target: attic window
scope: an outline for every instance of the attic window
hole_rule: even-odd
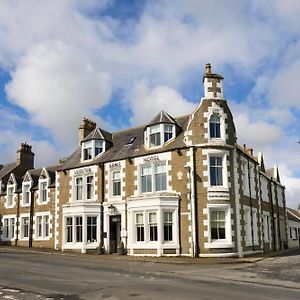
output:
[[[133,144],[134,140],[135,142],[136,137],[132,137],[130,136],[127,141],[126,144],[126,145],[130,145]]]
[[[148,127],[146,132],[146,136],[145,137],[149,148],[152,148],[162,146],[162,145],[175,137],[175,125],[173,124],[157,124]]]
[[[86,141],[82,143],[82,160],[85,161],[91,160],[93,159],[105,151],[105,141],[103,140],[89,140],[91,141]]]

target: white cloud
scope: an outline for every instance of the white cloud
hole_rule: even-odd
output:
[[[190,113],[195,109],[195,104],[192,103],[183,98],[177,91],[166,86],[157,86],[151,89],[146,81],[142,80],[135,83],[132,92],[129,96],[129,101],[132,108],[133,116],[131,121],[135,124],[143,124],[148,122],[162,110],[166,111],[169,114],[174,117]]]
[[[33,123],[50,129],[54,136],[62,144],[66,146],[74,140],[74,129],[76,129],[82,117],[87,114],[91,116],[94,109],[101,107],[107,103],[111,93],[110,76],[106,73],[99,70],[94,67],[93,62],[88,60],[85,56],[59,42],[54,44],[39,45],[33,48],[20,62],[17,69],[11,74],[12,78],[11,82],[6,87],[8,95],[12,102],[24,108],[30,113]]]

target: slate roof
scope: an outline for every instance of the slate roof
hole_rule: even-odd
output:
[[[43,168],[38,168],[40,169],[34,169],[28,170],[29,173],[33,181],[33,185],[32,188],[34,189],[38,189],[38,181],[43,170]],[[49,187],[55,187],[55,171],[61,166],[59,165],[53,165],[55,166],[45,167],[49,175],[50,179],[50,183]]]
[[[2,166],[2,168],[0,170],[0,180],[11,173],[17,165],[17,164],[15,161],[14,163],[10,163]]]
[[[287,208],[287,213],[288,219],[298,222],[300,222],[300,212],[290,208]]]
[[[58,170],[64,170],[91,165],[126,159],[145,155],[149,155],[153,154],[182,148],[186,148],[186,144],[184,142],[184,132],[187,127],[190,115],[179,117],[173,120],[183,129],[179,133],[175,139],[168,142],[162,147],[157,149],[146,149],[144,145],[144,133],[145,125],[129,129],[122,131],[112,133],[112,146],[105,152],[91,161],[87,162],[81,162],[81,151],[80,147],[77,148]],[[134,139],[132,143],[128,144],[128,141]]]
[[[160,113],[153,118],[147,126],[154,125],[162,123],[173,124],[178,125],[177,121],[172,117],[164,111],[161,111]]]
[[[99,128],[96,128],[82,140],[82,142],[92,140],[105,140],[111,142],[112,142],[112,134],[104,130]]]

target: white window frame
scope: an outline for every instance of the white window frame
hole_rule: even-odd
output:
[[[88,214],[70,214],[64,216],[63,219],[63,248],[68,249],[72,249],[73,246],[78,247],[76,246],[80,247],[83,245],[91,246],[99,243],[99,232],[100,228],[99,215],[91,213],[86,213]],[[87,229],[88,225],[87,223],[88,217],[95,217],[96,219],[96,241],[92,242],[88,242]],[[82,233],[82,241],[77,242],[76,237],[76,218],[78,217],[82,218],[81,231],[82,229],[81,235]],[[67,218],[73,219],[72,220],[72,224],[71,228],[72,236],[72,241],[68,242]]]
[[[106,142],[105,140],[88,140],[90,141],[86,141],[82,142],[81,147],[81,160],[82,162],[86,162],[91,161],[96,158],[103,154],[106,150],[107,147]],[[103,147],[101,148],[103,149],[102,152],[97,155],[95,155],[96,146],[96,142],[102,142]],[[90,148],[91,148],[91,158],[89,159],[85,159],[84,156],[84,150]]]
[[[22,198],[21,205],[22,207],[26,207],[30,206],[31,198],[31,193],[34,191],[31,191],[32,183],[31,181],[26,181],[22,183]],[[25,196],[27,192],[28,194],[28,203],[25,202]],[[28,187],[28,191],[25,190],[25,187]]]
[[[30,230],[30,215],[28,214],[21,214],[20,217],[20,240],[28,241],[29,240]],[[28,220],[28,237],[25,237],[24,234],[24,226],[23,221],[26,217]]]
[[[230,204],[208,204],[207,207],[207,231],[208,241],[209,242],[205,243],[205,248],[233,248],[234,244],[232,240],[232,235],[231,214],[231,209]],[[210,212],[213,211],[217,211],[215,210],[224,211],[225,211],[225,239],[215,240],[212,239],[211,234],[211,217]]]
[[[114,198],[118,198],[122,197],[122,173],[121,168],[117,168],[119,169],[114,169],[110,170],[110,196]],[[114,195],[114,183],[118,181],[119,183],[120,181],[120,194],[116,195]],[[118,172],[120,175],[120,176],[118,180],[114,179],[114,174]]]
[[[49,198],[49,180],[47,179],[39,179],[39,191],[38,204],[43,205],[49,203],[50,199]],[[46,199],[43,201],[42,202],[43,196],[43,190],[42,188],[43,184],[46,184]]]
[[[229,190],[228,183],[228,179],[227,160],[227,155],[228,157],[227,151],[216,149],[209,149],[206,151],[204,151],[204,154],[207,154],[207,165],[208,171],[207,169],[208,183],[208,191],[227,191]],[[221,185],[216,185],[218,186],[211,185],[210,168],[210,158],[213,157],[221,157],[222,159],[222,174],[223,184]]]
[[[14,215],[4,215],[2,221],[3,227],[2,234],[2,238],[0,238],[4,241],[11,241],[15,240],[16,232],[16,216]],[[12,231],[12,219],[14,224]],[[6,220],[7,222],[7,226],[5,226]],[[8,237],[7,235],[8,232]]]
[[[95,173],[91,173],[91,174],[82,175],[78,176],[74,176],[72,182],[73,180],[72,187],[72,202],[82,202],[95,201],[96,197],[95,193],[96,189],[96,185],[95,178],[96,178]],[[93,186],[92,196],[89,200],[87,197],[87,188],[88,184],[87,183],[87,178],[89,177],[93,177],[93,182],[92,186]],[[77,186],[76,182],[78,178],[82,178],[82,199],[77,199]]]
[[[207,121],[207,126],[208,130],[207,137],[209,142],[214,143],[220,143],[220,142],[224,143],[226,140],[226,139],[225,120],[227,116],[226,115],[222,109],[223,108],[217,107],[210,107],[208,108]],[[214,114],[218,115],[220,118],[220,138],[217,138],[211,137],[210,128],[210,120],[212,115],[214,115]]]
[[[49,240],[50,238],[50,226],[51,228],[50,213],[48,212],[44,213],[40,213],[36,214],[35,219],[35,239],[38,240]],[[41,234],[39,234],[39,230],[38,225],[39,227],[38,219],[41,219]],[[48,217],[48,223],[45,222]]]
[[[8,184],[6,190],[6,195],[5,208],[13,208],[15,205],[15,198],[16,188],[16,184]],[[10,196],[9,191],[11,188],[13,192],[12,191],[11,198],[11,203],[12,204],[8,205],[8,200]]]
[[[163,147],[166,143],[168,143],[176,138],[176,128],[175,124],[167,123],[161,123],[153,125],[147,127],[145,131],[144,137],[145,141],[144,143],[148,149],[154,149]],[[160,145],[155,146],[151,146],[150,141],[151,129],[154,129],[152,128],[157,128],[157,129],[160,134]],[[165,125],[173,126],[172,127],[172,138],[165,142],[164,140],[165,130]]]
[[[265,211],[263,211],[263,226],[264,238],[264,242],[266,243],[270,243],[271,239],[271,234],[270,213]]]
[[[139,165],[139,193],[142,194],[147,194],[164,192],[169,190],[168,169],[168,162],[164,160],[165,161],[159,161],[148,163],[143,164]],[[159,164],[163,164],[165,165],[166,183],[166,189],[157,191],[156,182],[156,174],[158,174],[159,173],[155,173],[155,166]],[[150,175],[146,175],[149,176],[151,176],[151,191],[147,192],[143,192],[142,189],[142,168],[149,166],[150,168]]]

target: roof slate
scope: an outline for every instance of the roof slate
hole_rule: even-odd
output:
[[[186,147],[186,144],[184,142],[184,131],[186,130],[190,115],[179,117],[174,120],[182,129],[176,138],[166,143],[163,147],[154,149],[149,149],[145,148],[144,143],[144,131],[145,125],[129,129],[122,131],[112,133],[112,146],[105,152],[101,154],[93,160],[88,162],[81,162],[81,154],[80,147],[76,149],[60,168],[57,170],[65,170],[80,167],[108,162],[121,160],[134,157],[153,154],[172,150]],[[135,137],[133,143],[127,144],[128,140]]]
[[[0,180],[14,170],[14,169],[17,165],[17,164],[15,161],[14,163],[10,163],[2,166],[2,168],[0,170]]]
[[[178,125],[178,124],[174,118],[169,115],[169,114],[164,111],[161,111],[160,113],[153,118],[147,126],[152,125],[160,124],[161,123],[174,124]]]
[[[112,142],[112,134],[104,130],[99,128],[96,128],[82,140],[82,142],[92,140],[105,140],[111,142]]]
[[[300,222],[300,212],[290,208],[287,208],[287,211],[288,219],[298,222]]]

